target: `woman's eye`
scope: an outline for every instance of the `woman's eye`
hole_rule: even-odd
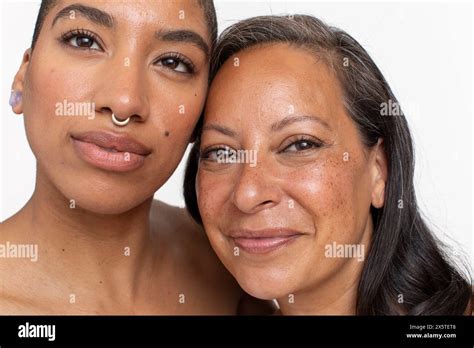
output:
[[[101,47],[94,36],[84,33],[77,33],[72,32],[67,34],[63,36],[63,41],[69,45],[76,48],[95,50],[101,50]]]
[[[228,147],[219,147],[221,148],[216,148],[204,151],[204,153],[199,157],[202,159],[213,162],[223,163],[227,163],[232,159],[235,154],[235,150],[232,149]]]
[[[283,152],[301,152],[321,147],[321,144],[311,140],[302,139],[294,142],[284,149]]]
[[[192,73],[194,72],[194,68],[192,63],[187,61],[184,57],[176,56],[167,56],[169,57],[164,57],[160,58],[157,62],[157,65],[160,65],[168,69],[170,69],[176,72],[183,73]]]
[[[161,60],[161,64],[166,67],[180,72],[187,72],[187,68],[184,63],[180,62],[177,60],[173,58],[166,58]]]

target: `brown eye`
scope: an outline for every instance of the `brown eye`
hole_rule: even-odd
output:
[[[162,65],[168,67],[166,68],[175,69],[179,66],[179,62],[173,58],[167,58],[162,60]]]
[[[71,40],[75,42],[75,46],[83,48],[91,48],[94,43],[94,40],[89,37],[85,36],[77,36]]]
[[[307,141],[301,141],[294,144],[296,150],[301,151],[303,151],[309,149],[313,147],[313,144]]]
[[[203,151],[200,157],[200,159],[209,161],[214,162],[220,162],[220,159],[224,159],[229,158],[236,155],[236,150],[226,146],[222,147],[219,147],[213,148]]]
[[[91,32],[81,29],[77,29],[64,34],[61,37],[61,41],[66,44],[75,48],[89,50],[102,50],[101,46],[96,38],[96,35]]]
[[[283,150],[283,152],[290,153],[298,153],[322,147],[322,143],[319,143],[313,140],[307,139],[301,139],[293,142]]]
[[[165,55],[158,58],[155,64],[159,65],[178,73],[192,74],[195,70],[194,65],[191,61],[182,55],[178,53],[172,52],[174,53],[168,53]]]

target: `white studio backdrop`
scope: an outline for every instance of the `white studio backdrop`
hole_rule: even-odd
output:
[[[418,3],[400,2],[355,2],[283,1],[229,1],[215,0],[220,31],[238,20],[258,15],[303,13],[313,15],[348,32],[364,46],[381,70],[400,102],[408,119],[414,139],[416,155],[415,183],[418,200],[423,214],[440,239],[473,261],[472,220],[472,133],[472,86],[473,36],[472,29],[473,7],[470,2],[422,2]],[[14,115],[8,104],[8,100],[12,81],[21,61],[24,50],[29,47],[40,1],[13,1],[3,0],[1,4],[0,31],[1,116],[0,121],[0,180],[1,184],[0,221],[4,220],[19,210],[30,197],[34,189],[35,171],[35,161],[27,142],[24,130],[22,116]],[[155,194],[156,198],[173,205],[184,206],[182,195],[182,183],[186,156],[169,181]]]

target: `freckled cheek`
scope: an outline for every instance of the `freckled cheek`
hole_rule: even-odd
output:
[[[215,227],[221,225],[221,219],[224,224],[229,221],[229,217],[225,210],[231,198],[232,188],[227,176],[223,175],[217,175],[201,170],[199,170],[196,182],[196,187],[198,199],[199,210],[204,223],[211,227]]]
[[[342,225],[352,222],[352,216],[353,188],[354,178],[350,171],[343,165],[316,165],[297,172],[289,178],[286,179],[286,183],[292,183],[285,188],[289,198],[295,200],[295,206],[302,210],[302,214],[313,221],[318,229],[336,225]]]

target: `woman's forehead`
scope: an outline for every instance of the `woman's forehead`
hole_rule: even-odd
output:
[[[213,109],[227,108],[232,109],[243,107],[250,109],[259,107],[259,103],[265,102],[265,108],[269,110],[275,107],[284,110],[290,110],[290,106],[300,107],[304,104],[311,105],[322,113],[327,114],[338,104],[342,107],[341,93],[339,82],[336,76],[324,62],[308,51],[283,44],[270,45],[240,52],[229,58],[219,71],[211,86],[208,102],[208,110]],[[252,100],[252,103],[242,103],[242,100]],[[226,103],[220,101],[225,97]]]

